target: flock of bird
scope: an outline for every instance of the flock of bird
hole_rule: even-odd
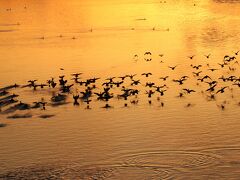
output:
[[[26,110],[37,109],[45,110],[50,106],[55,107],[67,104],[71,102],[75,106],[82,106],[89,110],[93,107],[91,105],[95,100],[104,102],[103,108],[107,109],[112,108],[111,102],[115,99],[122,100],[122,106],[126,107],[135,105],[139,103],[140,97],[145,96],[145,102],[151,105],[154,97],[159,101],[159,105],[164,108],[165,104],[162,99],[170,88],[171,83],[179,86],[181,90],[175,95],[180,99],[198,91],[205,95],[205,96],[208,101],[216,101],[217,96],[220,94],[224,94],[226,91],[233,92],[234,89],[239,90],[240,86],[240,76],[233,75],[239,69],[239,65],[237,58],[239,51],[236,51],[233,56],[229,55],[224,56],[222,62],[217,64],[219,68],[211,68],[208,62],[205,64],[189,65],[192,75],[183,75],[178,78],[171,78],[171,74],[177,69],[179,65],[171,66],[167,66],[170,71],[169,75],[158,77],[158,82],[151,82],[152,72],[144,72],[140,74],[127,74],[117,77],[109,77],[107,78],[93,77],[85,79],[82,77],[83,73],[75,73],[71,74],[72,79],[66,79],[66,75],[60,75],[57,79],[53,78],[48,79],[45,83],[40,83],[37,79],[30,80],[24,85],[15,84],[0,88],[0,113],[2,115]],[[50,89],[52,94],[50,99],[46,101],[44,97],[42,99],[31,104],[19,100],[20,95],[11,93],[11,89],[20,89],[30,88],[35,94],[43,90]],[[197,82],[194,89],[184,87],[184,85],[190,78]],[[145,52],[143,59],[149,63],[152,61],[152,52]],[[31,114],[26,114],[22,115],[15,114],[7,117],[9,118],[25,118],[32,117]],[[220,76],[212,76],[209,74],[222,69],[227,73]],[[223,110],[224,110],[227,104],[227,100],[216,106]],[[54,115],[42,115],[41,118],[48,118]],[[138,61],[138,55],[133,56],[134,61]],[[204,57],[209,60],[212,54],[209,54]],[[195,56],[186,57],[191,61],[193,60]],[[201,85],[206,89],[199,90]],[[189,103],[185,107],[189,107],[193,105]],[[236,104],[240,107],[240,101]],[[162,57],[165,55],[161,54],[158,56]],[[62,67],[60,70],[65,71]],[[232,92],[232,99],[234,96]],[[162,60],[161,63],[165,63]]]

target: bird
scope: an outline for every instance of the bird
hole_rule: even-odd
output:
[[[144,77],[148,77],[153,74],[149,72],[147,73],[143,73],[140,75],[146,76]]]
[[[148,98],[152,98],[151,97],[155,92],[151,90],[147,91],[146,90],[146,94],[148,95]]]
[[[189,94],[193,92],[197,92],[194,90],[185,88],[182,90]]]
[[[148,62],[153,60],[151,59],[153,58],[144,58],[144,60]]]
[[[216,86],[218,85],[216,84],[215,84],[211,86],[205,91],[208,91],[213,92],[214,91]]]
[[[201,67],[203,66],[201,65],[196,65],[194,66],[191,67],[197,70]]]
[[[179,79],[173,79],[173,82],[176,82],[180,84],[178,85],[182,85],[185,80],[186,82],[186,79],[185,78],[181,78]]]
[[[150,88],[154,86],[156,84],[152,82],[147,82],[145,86],[147,87],[151,87]]]
[[[133,80],[131,84],[132,86],[135,85],[141,84],[140,81],[141,80]]]
[[[152,55],[152,53],[148,51],[143,54],[145,55]]]
[[[199,76],[201,72],[202,74],[202,71],[201,71],[197,72],[192,72],[195,76]]]
[[[208,70],[213,72],[214,71],[219,70],[214,68],[209,68]]]
[[[228,89],[228,86],[224,86],[226,87],[223,87],[216,92],[216,94],[220,93],[224,93],[224,91],[227,87]]]
[[[175,70],[175,69],[177,66],[178,65],[174,66],[168,66],[171,70]]]
[[[208,60],[211,54],[207,54],[209,55],[204,55]]]
[[[187,57],[190,59],[192,59],[196,56],[194,55],[190,56]]]
[[[239,52],[239,51],[233,53],[237,56]]]
[[[211,77],[207,75],[204,76],[204,77],[196,79],[202,82],[206,79],[210,79],[211,81]]]
[[[170,76],[167,76],[163,77],[158,78],[164,81],[166,81],[169,77]]]
[[[130,77],[128,78],[133,79],[133,77],[134,77],[138,74],[129,74],[131,75],[126,75],[126,77]]]

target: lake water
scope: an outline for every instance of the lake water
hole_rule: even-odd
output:
[[[127,100],[118,99],[116,94],[121,94],[121,88],[114,87],[110,90],[115,96],[108,102],[113,108],[106,109],[102,108],[107,102],[97,101],[95,96],[91,97],[90,110],[85,102],[81,100],[79,106],[73,106],[72,94],[78,94],[86,88],[75,83],[64,104],[51,107],[51,94],[59,92],[58,88],[39,88],[35,91],[31,88],[16,88],[8,91],[20,95],[17,100],[30,104],[43,98],[47,102],[46,109],[17,110],[12,113],[4,113],[11,105],[1,108],[0,123],[0,179],[168,179],[240,179],[240,120],[239,116],[240,100],[239,86],[232,81],[225,82],[217,78],[222,76],[227,77],[233,76],[239,79],[240,73],[237,53],[240,48],[240,0],[171,0],[167,1],[143,0],[101,1],[93,0],[86,1],[80,0],[43,0],[39,1],[29,0],[0,0],[0,88],[15,84],[26,85],[28,80],[38,79],[37,83],[44,83],[53,76],[58,83],[58,76],[65,75],[68,83],[72,85],[71,74],[81,72],[81,80],[99,76],[94,93],[103,91],[102,85],[106,78],[114,76],[118,77],[128,74],[137,74],[133,79],[142,81],[138,86],[130,86],[132,80],[128,77],[121,86],[140,90],[138,97],[132,96]],[[144,86],[146,82],[153,82],[157,85],[168,85],[163,97],[156,92],[150,99],[144,92],[150,88]],[[217,80],[215,100],[209,99],[208,82]],[[237,57],[222,68],[218,63],[222,64],[225,55]],[[185,75],[189,76],[182,86],[173,81]],[[12,115],[30,115],[30,118],[11,118]],[[212,78],[202,81],[196,80],[208,74]],[[182,88],[194,89],[195,93],[187,94]],[[148,77],[141,76],[145,72],[150,72],[154,75]],[[202,71],[199,77],[193,76],[193,72]],[[161,76],[170,76],[166,81],[160,80]],[[227,85],[224,93],[216,92]],[[192,66],[202,64],[199,71]],[[185,96],[182,98],[177,97],[181,91]],[[172,70],[168,67],[176,65],[176,69]],[[40,118],[44,115],[49,115],[49,118]],[[138,105],[132,102],[139,100]],[[121,81],[116,77],[113,81]],[[212,72],[211,68],[218,69]]]

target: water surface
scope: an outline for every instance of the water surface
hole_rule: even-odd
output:
[[[100,108],[106,103],[96,101],[95,97],[90,105],[92,110],[86,110],[86,103],[81,102],[79,107],[74,106],[71,93],[67,100],[68,104],[56,107],[47,106],[46,110],[16,111],[17,114],[31,114],[32,118],[9,119],[10,114],[0,114],[0,138],[0,179],[21,179],[25,176],[29,179],[44,179],[48,177],[55,179],[197,179],[239,179],[240,158],[239,110],[240,94],[239,87],[226,82],[233,90],[227,89],[225,93],[217,95],[216,101],[206,101],[206,94],[201,92],[207,89],[208,85],[203,83],[196,85],[196,79],[192,74],[193,70],[190,65],[203,64],[201,71],[219,82],[218,88],[227,84],[217,79],[221,76],[240,76],[238,63],[230,65],[236,69],[233,73],[227,68],[221,69],[218,63],[222,63],[224,55],[234,55],[240,48],[240,1],[214,0],[192,1],[174,0],[165,2],[146,0],[137,1],[131,0],[115,1],[105,0],[101,1],[93,0],[88,1],[68,0],[37,1],[29,0],[9,0],[0,2],[0,86],[2,87],[16,83],[23,85],[32,78],[44,83],[49,79],[64,74],[70,82],[70,73],[82,72],[82,80],[95,76],[100,78],[97,91],[101,91],[101,85],[106,77],[137,73],[136,79],[140,79],[143,84],[136,87],[142,92],[139,96],[139,104],[124,108],[124,100],[113,99],[109,102],[115,108],[107,109]],[[26,88],[18,88],[11,91],[20,95],[19,100],[30,104],[43,98],[48,102],[54,89],[34,90]],[[152,105],[148,105],[144,84],[150,81],[162,86],[165,82],[169,88],[164,96],[158,102],[156,93],[152,98]],[[196,92],[182,99],[176,97],[182,88],[195,88]],[[184,75],[192,77],[182,87],[171,81]],[[151,51],[152,62],[144,61],[146,51]],[[152,72],[153,76],[147,79],[140,75],[144,72]],[[71,90],[74,94],[85,88],[76,86]],[[159,76],[171,76],[166,82],[159,80]],[[218,71],[210,72],[207,68],[218,68]],[[177,65],[175,72],[167,67]],[[225,109],[218,108],[225,101]],[[41,118],[42,115],[54,115],[47,118]],[[211,54],[209,60],[203,55]],[[160,107],[160,102],[164,102],[164,107]],[[187,57],[195,54],[192,60]],[[125,86],[130,85],[128,79]],[[136,62],[135,54],[139,55]],[[115,94],[120,92],[115,88]],[[165,54],[161,58],[158,54]],[[194,106],[186,107],[190,103]]]

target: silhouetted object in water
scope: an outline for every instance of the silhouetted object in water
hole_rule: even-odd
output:
[[[216,106],[218,107],[222,110],[225,110],[225,105],[223,104],[218,105]]]
[[[74,106],[79,105],[78,98],[79,100],[79,95],[75,95],[75,97],[73,94],[74,103],[72,104],[76,105]]]
[[[219,69],[211,68],[209,69],[207,69],[213,72],[214,71],[218,70]]]
[[[15,98],[19,96],[20,95],[13,94],[2,98],[0,98],[0,102],[1,102]]]
[[[6,127],[7,125],[8,124],[0,123],[0,128]]]
[[[13,113],[19,110],[44,109],[50,105],[54,107],[67,104],[66,100],[69,95],[72,95],[74,91],[79,92],[77,95],[73,95],[73,105],[79,105],[78,99],[87,104],[86,109],[91,109],[89,104],[94,102],[94,98],[101,101],[105,101],[106,105],[102,108],[110,108],[109,101],[115,97],[120,100],[124,99],[124,107],[128,107],[130,103],[134,105],[138,103],[138,98],[147,93],[148,100],[148,104],[152,104],[152,95],[157,94],[158,95],[157,99],[163,108],[164,104],[160,99],[170,87],[170,89],[174,86],[177,88],[175,84],[170,82],[160,86],[157,81],[144,82],[145,78],[134,79],[137,77],[137,74],[129,74],[118,77],[109,77],[99,83],[96,81],[101,78],[92,77],[83,79],[80,75],[83,73],[73,73],[71,79],[76,82],[72,84],[68,84],[68,79],[63,75],[59,76],[59,87],[53,78],[46,81],[46,84],[42,83],[37,83],[37,80],[29,80],[26,85],[20,86],[20,87],[34,88],[34,90],[45,89],[44,91],[35,91],[34,95],[45,93],[53,92],[57,94],[52,96],[50,103],[42,101],[32,103],[34,104],[18,103],[17,99],[18,95],[10,94],[12,89],[19,87],[17,84],[0,88],[0,102],[1,114]],[[177,97],[182,98],[197,91],[197,88],[202,88],[200,91],[207,101],[216,101],[228,95],[230,100],[234,98],[234,103],[236,103],[236,97],[235,90],[240,87],[240,77],[237,75],[239,66],[237,59],[236,60],[239,51],[233,56],[225,55],[223,61],[219,63],[212,61],[211,63],[188,65],[186,66],[191,70],[192,68],[198,72],[190,72],[193,76],[187,76],[185,75],[179,78],[174,77],[173,82],[176,82],[178,87],[179,85],[184,86],[185,82],[191,83],[199,85],[193,89],[183,87],[181,91],[177,95]],[[159,79],[165,81],[173,75],[177,75],[181,73],[181,69],[176,73],[169,73],[169,76],[160,77]],[[218,69],[212,68],[214,64],[219,67],[219,72],[223,73],[219,77],[217,73],[212,73],[208,71],[214,72]],[[151,71],[146,73],[138,74],[149,78],[154,76]],[[146,52],[144,55],[145,59],[151,60],[152,52]],[[225,109],[226,103],[222,103],[221,105],[216,105],[222,109]],[[183,66],[182,65],[172,66],[168,66],[171,70],[175,70],[176,66]],[[194,104],[189,103],[184,107],[190,107]],[[228,87],[230,94],[224,93]],[[189,59],[193,59],[194,56],[189,56]],[[204,55],[208,59],[210,55]],[[101,88],[103,89],[96,92],[96,91]],[[25,90],[21,90],[20,94],[23,92]],[[131,98],[135,95],[135,99]],[[206,72],[212,76],[210,77]],[[48,85],[48,90],[46,88]]]
[[[144,60],[148,62],[153,60],[151,59],[153,58],[144,58]]]
[[[191,103],[187,103],[189,104],[185,105],[186,108],[194,106],[195,105]]]
[[[177,97],[181,98],[185,96],[184,95],[181,91]]]
[[[19,101],[17,100],[16,100],[12,98],[11,99],[7,99],[7,100],[0,101],[0,108],[3,107],[13,104]]]
[[[106,105],[102,107],[107,109],[109,108],[112,108],[112,106],[111,106],[107,103],[108,104],[104,104]]]
[[[49,114],[46,114],[38,116],[39,118],[46,119],[54,117],[56,115]]]
[[[164,102],[161,102],[160,105],[160,107],[164,107],[165,103],[164,105]]]
[[[0,87],[0,92],[9,90],[14,88],[18,88],[20,86],[16,84],[13,85],[11,85],[1,88]]]
[[[212,54],[210,54],[206,55],[204,55],[208,60],[211,55]]]
[[[56,102],[65,101],[67,96],[62,94],[57,94],[57,95],[52,97],[51,100],[52,102]]]
[[[4,90],[0,92],[0,96],[4,96],[10,93],[5,90]]]
[[[196,56],[194,55],[190,56],[187,57],[190,59],[192,59]]]
[[[24,114],[17,114],[6,117],[9,119],[18,119],[27,118],[31,118],[32,116],[32,114],[28,113]]]

